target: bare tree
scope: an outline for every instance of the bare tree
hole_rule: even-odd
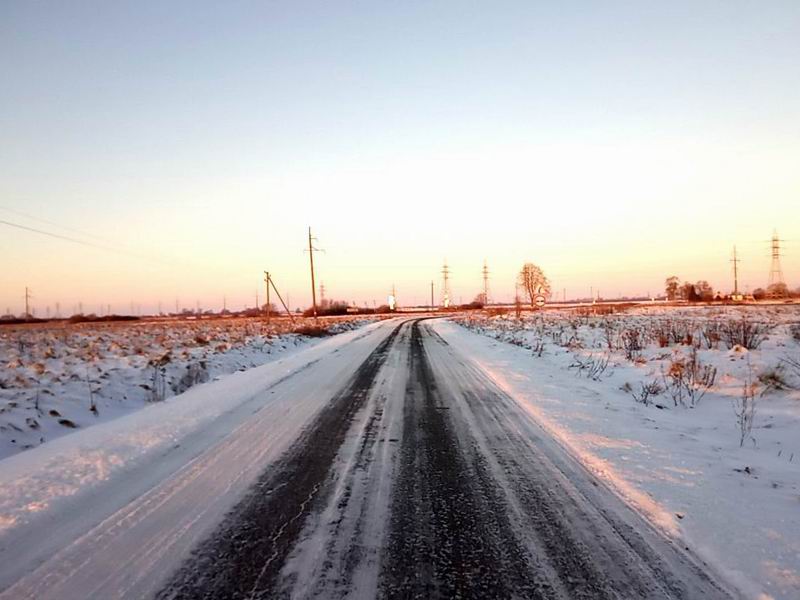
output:
[[[768,286],[766,292],[767,296],[778,298],[786,298],[790,296],[789,290],[787,285],[783,282],[779,282]]]
[[[525,263],[522,268],[518,276],[519,284],[530,303],[531,307],[535,306],[536,297],[540,295],[546,298],[551,296],[551,292],[550,283],[544,274],[541,268],[532,263]]]
[[[666,279],[665,284],[665,290],[667,299],[672,301],[677,299],[680,285],[680,279],[676,276],[671,276]]]
[[[701,301],[709,301],[713,300],[714,296],[714,292],[712,286],[705,280],[700,280],[694,285],[696,293]]]

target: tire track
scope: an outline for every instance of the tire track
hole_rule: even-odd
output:
[[[379,558],[385,531],[385,517],[391,492],[392,477],[402,421],[402,391],[405,387],[407,354],[410,325],[405,325],[392,347],[392,355],[378,375],[363,412],[354,418],[354,424],[336,459],[332,475],[335,490],[320,513],[309,520],[283,570],[279,596],[332,599],[349,597],[368,598],[375,597]]]
[[[376,375],[385,361],[402,325],[400,323],[358,368],[349,383],[337,394],[280,460],[263,474],[245,498],[235,507],[216,533],[198,547],[190,558],[158,595],[158,599],[211,598],[273,598],[272,590],[308,515],[322,507],[331,492],[329,477],[332,464],[355,415],[364,405]]]
[[[447,393],[438,389],[424,350],[419,322],[415,322],[412,329],[409,368],[412,376],[406,392],[402,442],[392,498],[390,525],[382,562],[379,595],[389,598],[544,598],[548,596],[549,583],[529,567],[536,562],[518,542],[509,521],[504,500],[477,452],[457,437],[449,421]]]

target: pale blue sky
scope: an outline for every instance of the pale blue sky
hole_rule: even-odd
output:
[[[589,285],[630,293],[657,289],[668,274],[707,279],[726,289],[730,244],[740,243],[749,284],[762,286],[769,266],[762,240],[777,226],[784,238],[800,236],[800,2],[144,2],[5,2],[0,11],[0,205],[101,237],[126,253],[113,254],[4,227],[0,230],[0,252],[14,263],[0,274],[0,308],[19,308],[24,284],[35,289],[38,304],[113,304],[121,310],[131,301],[219,305],[223,294],[241,304],[250,302],[264,267],[276,272],[299,303],[307,300],[302,245],[305,225],[314,225],[328,254],[320,258],[321,275],[334,294],[349,300],[381,299],[394,280],[407,299],[421,302],[445,255],[454,264],[456,296],[473,297],[484,256],[493,266],[499,295],[513,292],[513,273],[524,260],[537,261],[569,295],[588,294]],[[785,267],[790,285],[800,285],[800,245],[788,246]],[[72,236],[68,231],[0,210],[0,218]]]

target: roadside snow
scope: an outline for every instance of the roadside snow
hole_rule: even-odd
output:
[[[638,311],[616,315],[596,316],[549,312],[519,321],[505,316],[458,319],[463,328],[450,321],[435,324],[444,337],[506,390],[588,468],[670,535],[680,535],[752,598],[800,598],[800,391],[775,387],[800,385],[800,376],[782,362],[784,358],[800,357],[800,344],[792,336],[800,315],[796,307],[783,309],[749,309],[746,319],[770,325],[767,337],[757,350],[729,349],[723,339],[706,343],[701,333],[715,331],[707,322],[739,321],[743,315],[736,309]],[[662,388],[670,384],[670,366],[686,360],[698,344],[697,359],[701,368],[707,365],[717,370],[714,383],[700,399],[701,386],[694,389],[694,407],[685,389],[680,400],[665,390],[642,403],[633,400],[643,382],[658,381]],[[734,409],[748,378],[753,379],[756,405],[755,422],[742,447]],[[669,341],[661,348],[657,335],[667,321],[683,332],[687,325],[695,336],[691,344]],[[643,348],[627,358],[624,338],[631,329],[639,329]]]

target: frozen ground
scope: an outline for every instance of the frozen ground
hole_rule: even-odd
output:
[[[570,455],[533,419],[526,402],[503,391],[472,353],[484,358],[494,342],[454,326],[411,317],[378,323],[334,337],[283,359],[190,390],[174,399],[0,460],[0,599],[221,598],[357,598],[394,597],[590,599],[641,598],[737,598],[730,585],[679,540],[663,536]],[[514,377],[514,365],[503,374]]]
[[[78,429],[119,417],[153,403],[163,401],[196,385],[232,373],[267,363],[308,345],[314,339],[291,332],[295,329],[287,320],[274,320],[269,328],[259,319],[218,319],[197,321],[147,321],[123,323],[57,324],[0,328],[0,459],[37,446]],[[343,319],[328,323],[331,333],[342,332],[364,324],[365,320]],[[301,319],[297,326],[307,326],[311,323]]]
[[[464,318],[436,326],[445,338],[485,371],[594,472],[663,529],[682,536],[710,562],[719,566],[751,597],[800,598],[800,391],[800,372],[799,307],[747,308],[662,309],[642,308],[620,314],[596,315],[549,311],[517,321],[509,315]],[[763,324],[765,338],[756,350],[727,343],[745,318],[749,324]],[[735,414],[748,381],[753,384],[755,415],[752,430],[743,435]],[[716,374],[707,390],[697,376],[680,390],[676,382],[692,372],[701,375],[715,369]],[[642,383],[653,383],[658,392],[642,403]],[[696,368],[691,367],[692,348],[696,348]]]
[[[408,597],[692,598],[797,598],[800,538],[797,391],[776,389],[795,380],[790,366],[775,374],[774,362],[797,355],[793,311],[749,313],[748,323],[761,322],[767,337],[757,350],[726,347],[742,317],[736,312],[638,312],[604,316],[548,313],[543,317],[462,319],[461,323],[412,317],[393,319],[325,339],[263,365],[195,387],[174,398],[0,460],[0,599],[239,597]],[[752,369],[757,420],[741,446],[733,407]],[[693,373],[692,387],[662,391],[642,402],[640,382],[671,382],[678,373]]]

